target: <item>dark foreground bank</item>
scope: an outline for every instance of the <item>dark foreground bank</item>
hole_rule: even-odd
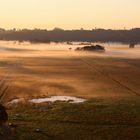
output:
[[[9,122],[11,122],[17,125],[16,131],[12,139],[17,140],[52,140],[50,139],[59,140],[117,140],[139,140],[140,138],[140,97],[129,97],[99,98],[91,99],[85,103],[77,104],[72,104],[61,102],[57,102],[53,104],[31,105],[20,104],[20,105],[12,107],[8,107],[9,118]]]

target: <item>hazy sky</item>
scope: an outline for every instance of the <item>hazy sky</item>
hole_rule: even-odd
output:
[[[114,29],[126,27],[126,28],[139,27],[140,27],[140,0],[0,0],[0,27],[5,28],[46,28],[51,29],[55,27],[58,27],[66,29],[77,29],[81,28],[90,29],[97,27],[98,28],[112,28]]]

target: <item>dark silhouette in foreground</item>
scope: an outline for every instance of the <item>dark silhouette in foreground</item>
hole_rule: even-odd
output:
[[[103,46],[97,45],[94,46],[93,44],[92,46],[88,46],[80,47],[76,48],[76,51],[105,51],[105,48]]]
[[[10,86],[10,82],[9,84],[8,79],[9,73],[8,75],[4,77],[4,78],[0,80],[0,140],[6,140],[10,138],[12,134],[11,127],[7,124],[8,118],[8,113],[7,115],[6,109],[3,105],[2,102],[3,104],[3,98],[5,97]]]
[[[11,135],[11,128],[6,124],[8,119],[8,115],[6,111],[5,107],[0,104],[0,140],[7,140]]]
[[[4,124],[8,119],[8,115],[6,111],[5,107],[0,104],[0,126],[3,122]]]

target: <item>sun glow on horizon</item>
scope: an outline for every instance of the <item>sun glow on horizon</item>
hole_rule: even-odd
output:
[[[140,11],[139,7],[140,5],[140,1],[138,0],[103,0],[70,0],[72,1],[64,0],[0,0],[0,15],[1,19],[0,26],[2,28],[10,29],[8,28],[44,28],[51,29],[55,27],[58,27],[66,29],[77,29],[81,28],[90,29],[97,27],[98,28],[110,28],[115,29],[127,27],[126,28],[140,27],[140,15],[139,17]]]

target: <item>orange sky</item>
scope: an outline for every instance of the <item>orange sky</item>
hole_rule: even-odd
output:
[[[55,27],[58,27],[66,29],[77,29],[81,28],[90,29],[97,27],[98,28],[110,28],[114,29],[125,28],[123,27],[129,28],[140,27],[140,0],[0,0],[0,27],[3,28],[9,29],[10,28],[44,28],[51,29]]]

